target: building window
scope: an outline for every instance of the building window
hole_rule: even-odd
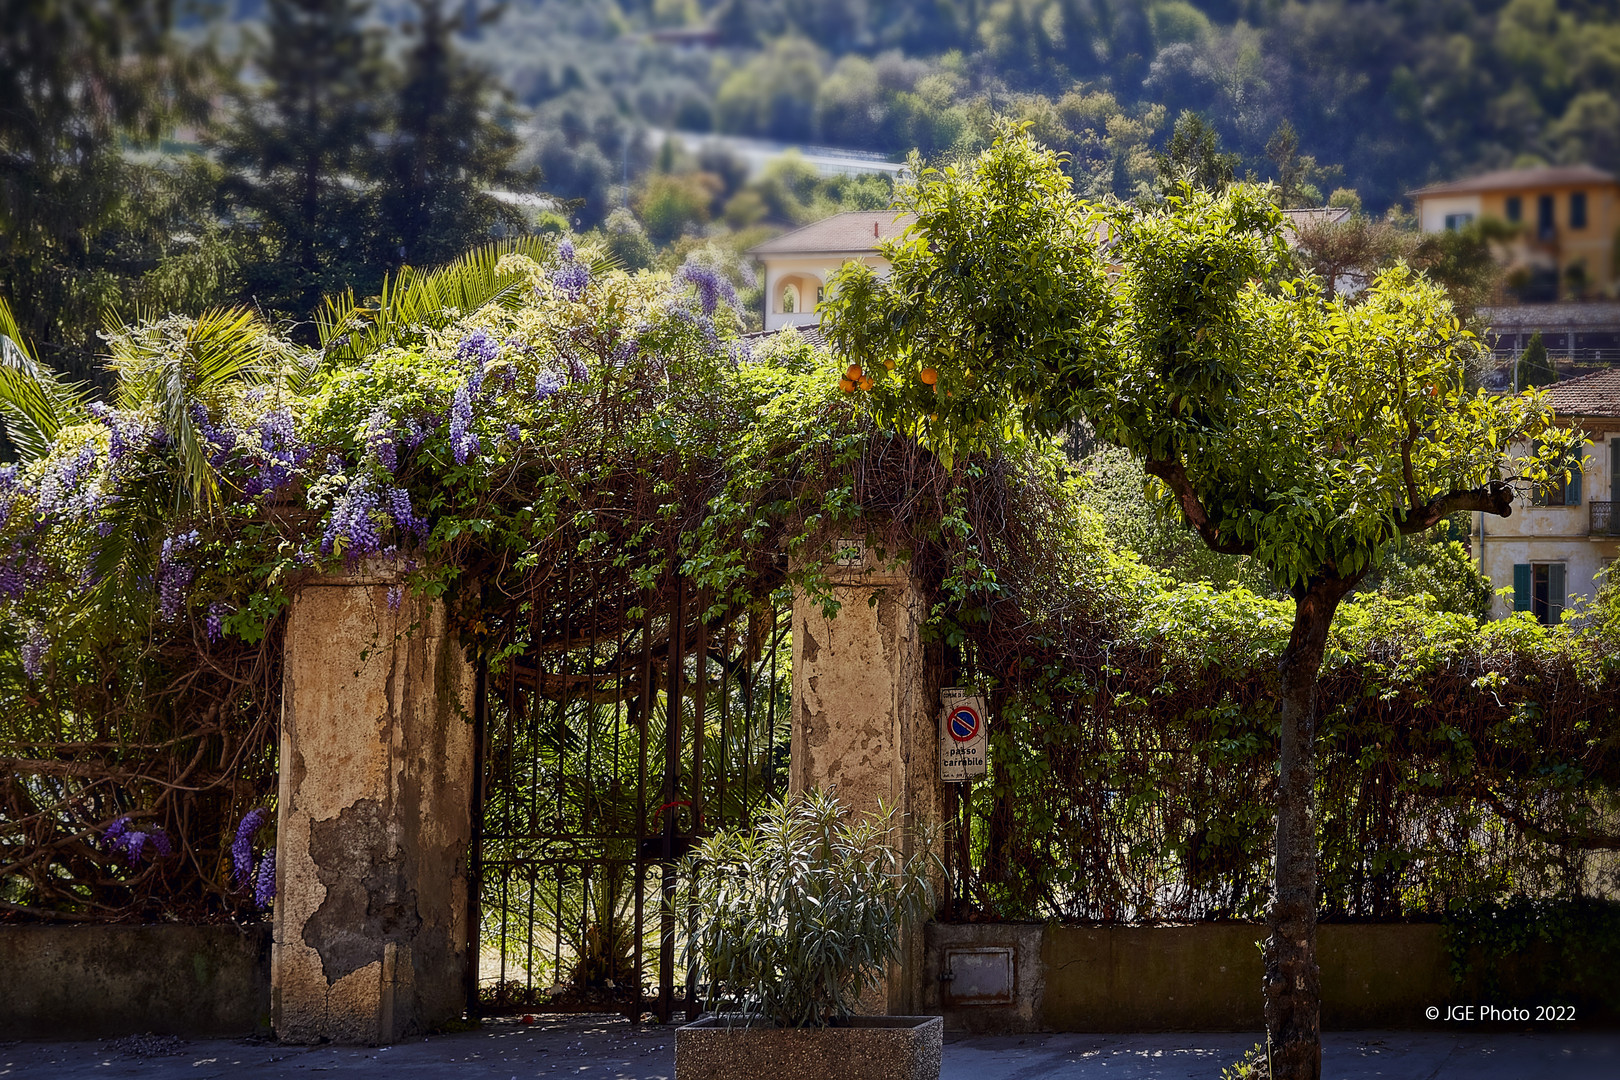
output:
[[[1531,505],[1541,507],[1578,507],[1581,503],[1581,471],[1577,469],[1568,474],[1567,479],[1560,478],[1537,490],[1532,496]],[[1538,444],[1535,452],[1539,452]]]
[[[1570,196],[1570,228],[1575,229],[1583,229],[1587,227],[1587,196],[1585,192],[1576,192]]]
[[[1529,611],[1537,621],[1545,625],[1554,625],[1560,621],[1566,596],[1566,564],[1561,562],[1518,564],[1514,566],[1515,611]]]
[[[797,311],[799,298],[797,286],[790,284],[784,287],[782,298],[782,312],[786,314],[792,314]]]
[[[824,301],[824,286],[818,284],[816,291],[816,300],[818,305]]]
[[[1542,195],[1537,197],[1537,227],[1539,237],[1543,240],[1549,240],[1553,238],[1555,232],[1554,195]]]
[[[1505,212],[1508,221],[1516,223],[1522,221],[1522,199],[1518,196],[1508,196],[1505,203]]]
[[[1448,214],[1444,218],[1445,230],[1450,231],[1457,231],[1464,228],[1474,220],[1474,214],[1465,212]]]

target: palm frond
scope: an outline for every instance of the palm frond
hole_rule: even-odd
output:
[[[134,410],[150,406],[156,411],[175,448],[183,480],[176,497],[188,497],[200,510],[212,507],[218,498],[219,478],[209,458],[209,448],[192,414],[196,402],[219,395],[230,383],[254,384],[264,380],[281,354],[268,328],[247,308],[212,310],[184,323],[183,330],[176,336],[172,319],[108,334],[113,351],[109,365],[119,376],[117,396],[119,407]]]
[[[51,372],[39,364],[30,351],[8,304],[0,297],[0,422],[4,423],[7,435],[25,461],[46,454],[61,428],[86,420],[83,390],[78,386],[64,384]]]
[[[358,302],[352,292],[327,297],[315,317],[324,356],[330,359],[356,361],[388,345],[414,340],[492,302],[512,307],[518,300],[523,280],[519,275],[496,271],[500,259],[507,254],[522,254],[541,261],[550,253],[550,241],[530,236],[485,245],[444,266],[424,272],[408,266],[384,281],[379,295],[364,303]]]

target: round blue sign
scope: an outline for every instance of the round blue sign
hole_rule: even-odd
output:
[[[965,742],[973,739],[979,734],[981,719],[977,711],[970,706],[960,705],[950,715],[948,728],[951,738],[958,742]]]

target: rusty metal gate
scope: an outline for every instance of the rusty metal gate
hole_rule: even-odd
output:
[[[543,599],[528,604],[527,625],[507,627],[485,650],[477,668],[478,785],[474,797],[469,1015],[543,1010],[620,1012],[637,1021],[649,1011],[665,1022],[680,1010],[695,1018],[699,1001],[678,904],[689,882],[679,861],[700,838],[720,826],[742,823],[786,788],[788,750],[790,622],[784,596],[764,600],[744,610],[713,611],[708,595],[669,573],[651,587],[635,573],[596,562],[589,569],[560,569]]]

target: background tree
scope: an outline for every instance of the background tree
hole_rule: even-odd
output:
[[[1320,1076],[1320,987],[1315,955],[1317,844],[1314,810],[1315,691],[1330,625],[1340,602],[1402,536],[1424,533],[1459,511],[1510,514],[1515,487],[1575,467],[1576,443],[1535,394],[1496,397],[1469,388],[1464,369],[1478,343],[1463,329],[1442,289],[1402,266],[1380,274],[1362,300],[1348,303],[1294,277],[1280,214],[1264,190],[1239,184],[1215,195],[1184,185],[1157,207],[1093,210],[1074,196],[1055,155],[1012,126],[970,168],[923,175],[899,200],[918,220],[904,237],[884,247],[893,269],[886,280],[852,263],[835,275],[823,327],[837,348],[868,366],[877,414],[950,455],[975,449],[987,424],[1049,433],[1066,421],[1085,420],[1101,438],[1129,450],[1156,481],[1152,497],[1195,531],[1212,551],[1253,557],[1295,601],[1290,638],[1278,661],[1279,774],[1264,990],[1272,1076],[1311,1080]],[[1105,227],[1118,277],[1106,286],[1095,227]],[[1510,449],[1536,441],[1537,457],[1509,457]]]
[[[1557,381],[1559,377],[1556,369],[1550,359],[1541,335],[1539,331],[1532,335],[1524,350],[1519,357],[1515,366],[1515,384],[1517,388],[1522,389],[1545,386]]]
[[[128,159],[124,142],[151,143],[177,118],[199,116],[206,57],[182,53],[169,35],[172,5],[166,0],[2,0],[0,8],[0,206],[0,294],[10,298],[21,325],[45,363],[83,379],[94,373],[95,336],[107,316],[162,258],[176,208],[170,174]]]
[[[488,24],[504,14],[501,5],[476,12],[447,0],[413,0],[415,11],[405,30],[414,39],[404,55],[387,147],[381,154],[377,178],[381,189],[381,245],[387,255],[421,266],[449,261],[486,237],[497,221],[518,228],[522,223],[486,189],[533,186],[535,170],[520,171],[513,166],[518,144],[509,120],[494,106],[501,94],[486,71],[468,60],[454,43],[458,26]]]
[[[1321,206],[1325,201],[1320,184],[1331,182],[1341,171],[1338,166],[1320,166],[1314,156],[1301,153],[1299,136],[1292,123],[1285,118],[1265,146],[1265,155],[1275,169],[1277,202],[1283,209]]]
[[[1218,131],[1199,113],[1187,110],[1178,117],[1165,151],[1155,156],[1161,182],[1167,189],[1185,180],[1201,190],[1216,191],[1223,189],[1233,181],[1236,169],[1241,163],[1241,154],[1221,152]]]
[[[246,279],[250,295],[263,307],[307,318],[322,296],[353,284],[364,288],[385,269],[372,265],[378,225],[363,178],[374,136],[382,131],[388,110],[384,97],[382,40],[363,24],[370,6],[365,0],[266,0],[268,39],[258,42],[249,57],[256,84],[238,94],[234,115],[215,139],[221,160],[227,168],[226,197],[229,209],[242,217],[241,226],[264,236],[278,257],[256,260]]]

